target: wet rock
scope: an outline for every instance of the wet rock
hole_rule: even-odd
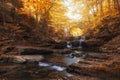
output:
[[[24,55],[30,55],[43,54],[50,54],[54,52],[51,50],[39,49],[32,49],[28,48],[30,49],[22,49],[22,50],[21,54]]]
[[[1,50],[2,53],[3,51],[3,54],[7,54],[16,55],[14,54],[19,55],[21,54],[22,55],[33,55],[46,54],[50,54],[54,52],[52,49],[42,47],[28,46],[3,46]]]
[[[93,38],[95,39],[90,39],[83,42],[83,47],[84,45],[84,43],[87,47],[100,46],[101,44],[101,40],[99,39],[97,39]]]
[[[11,55],[7,56],[9,55],[4,55],[0,57],[0,62],[1,62],[5,63],[3,62],[9,63],[7,62],[12,63],[27,63],[38,62],[42,60],[44,58],[42,56],[38,55],[32,56],[34,55],[29,56],[31,55],[26,55],[22,56],[24,55],[19,56]]]
[[[81,60],[77,63],[75,63],[69,66],[68,70],[76,73],[81,74],[92,76],[100,77],[101,78],[106,79],[110,77],[118,78],[116,80],[120,78],[119,73],[120,75],[120,64],[119,60],[120,56],[118,55],[105,55],[101,56],[101,54],[90,54],[90,55],[83,59],[79,59]]]
[[[9,46],[3,46],[1,50],[3,54],[4,53],[7,53],[12,51],[15,47]]]
[[[90,39],[82,42],[82,44],[83,50],[87,50],[98,51],[98,47],[102,45],[103,43],[104,42],[100,39],[98,39],[92,38],[94,39]]]
[[[60,42],[58,43],[53,43],[53,48],[56,49],[62,49],[66,48],[66,42]]]
[[[15,56],[11,58],[12,59],[8,61],[10,62],[17,63],[25,63],[26,62],[25,58],[18,56],[15,57]]]
[[[116,53],[120,53],[120,35],[111,40],[107,43],[104,45],[100,47],[100,51],[103,52]]]

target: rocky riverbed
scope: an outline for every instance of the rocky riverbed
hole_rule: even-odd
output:
[[[89,53],[91,52],[87,53],[88,54],[84,59],[80,59],[78,63],[75,63],[69,66],[68,70],[72,72],[79,73],[77,74],[82,74],[86,75],[93,76],[101,78],[101,80],[120,80],[120,74],[119,76],[120,72],[120,56],[119,54],[99,53],[91,53],[93,52]]]
[[[120,75],[120,55],[115,53],[114,54],[108,53],[104,53],[86,52],[74,50],[72,52],[72,56],[71,54],[71,50],[65,49],[50,49],[38,47],[23,46],[19,47],[18,46],[14,48],[12,49],[14,50],[10,50],[10,53],[8,51],[5,55],[1,54],[0,59],[0,79],[3,80],[119,80],[120,78],[119,73]],[[21,54],[14,54],[18,49]],[[9,50],[8,47],[6,50],[6,47],[3,51]],[[12,55],[12,51],[14,52]]]
[[[67,70],[68,66],[72,64],[72,63],[76,63],[79,59],[81,59],[80,57],[76,57],[72,58],[68,55],[70,54],[65,54],[65,55],[57,53],[53,53],[55,54],[46,55],[44,54],[37,56],[39,55],[24,55],[14,56],[16,55],[9,56],[9,60],[4,56],[1,56],[5,58],[0,59],[1,63],[0,61],[0,80],[82,80],[80,79],[87,80],[100,80],[99,78],[82,75],[80,75],[73,73],[71,73],[67,72]],[[8,60],[8,61],[4,62],[6,61],[3,62],[3,60]],[[10,59],[12,61],[9,61]],[[27,62],[22,62],[25,61]]]

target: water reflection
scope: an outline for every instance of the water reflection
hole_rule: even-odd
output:
[[[66,71],[66,76],[69,77],[73,76],[73,75],[67,72]]]
[[[80,58],[79,57],[75,57],[71,58],[70,57],[66,57],[65,59],[64,57],[64,60],[66,64],[66,65],[70,65],[74,63],[77,63],[78,62]]]

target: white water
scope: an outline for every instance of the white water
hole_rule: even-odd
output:
[[[39,64],[38,65],[43,67],[47,67],[52,65],[48,63],[39,62]]]
[[[68,41],[67,44],[67,48],[72,48],[72,46],[71,42]]]
[[[63,67],[60,66],[54,65],[50,67],[53,69],[54,69],[58,71],[62,71],[67,70],[65,69],[67,68]]]
[[[76,48],[82,49],[82,42],[86,40],[86,37],[84,36],[80,36],[82,37],[78,40],[76,40],[74,41],[79,41],[79,46]],[[70,48],[75,47],[73,46],[72,45],[71,41],[67,41],[67,48],[68,48],[72,49]],[[77,37],[76,39],[78,39]]]
[[[86,37],[85,36],[81,36],[81,37],[79,41],[79,47],[77,47],[81,49],[82,47],[82,42],[86,40]]]
[[[55,65],[53,65],[49,63],[39,62],[39,64],[38,65],[42,67],[50,67],[50,68],[58,71],[62,71],[66,70],[66,68],[61,66]]]

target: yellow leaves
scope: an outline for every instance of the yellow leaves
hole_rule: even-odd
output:
[[[84,33],[83,32],[80,28],[76,27],[74,27],[70,29],[70,34],[73,36],[80,36]]]
[[[22,11],[24,11],[24,13],[33,15],[34,16],[37,12],[40,16],[41,15],[45,14],[45,10],[48,10],[51,5],[52,1],[53,0],[22,0],[24,5],[24,8],[22,8]]]
[[[25,2],[25,3],[29,1],[30,0],[21,0]]]

